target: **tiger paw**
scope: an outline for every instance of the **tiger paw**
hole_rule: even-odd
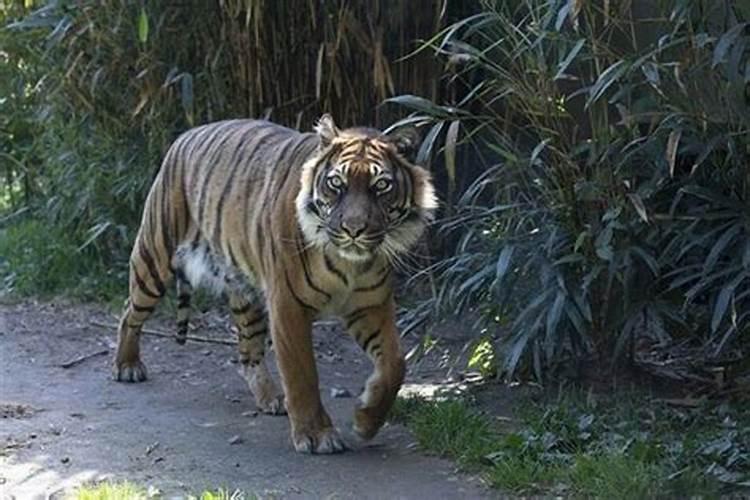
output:
[[[360,407],[355,410],[354,417],[353,430],[362,440],[371,440],[377,433],[385,422],[382,411],[377,408]]]
[[[344,451],[348,448],[336,429],[329,427],[316,432],[315,431],[301,432],[293,433],[292,439],[296,451],[300,453],[315,454],[329,454],[340,453]]]
[[[286,415],[287,413],[285,405],[284,394],[277,394],[277,395],[266,398],[262,400],[256,400],[256,404],[258,408],[262,413],[270,415]]]
[[[134,383],[145,381],[147,378],[147,373],[145,365],[139,360],[131,363],[115,361],[112,371],[114,381]]]

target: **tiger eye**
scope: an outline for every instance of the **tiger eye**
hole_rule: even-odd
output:
[[[380,193],[384,193],[390,190],[392,186],[392,181],[389,179],[385,178],[381,178],[374,184],[374,188]]]
[[[344,183],[340,176],[336,175],[328,177],[327,182],[328,187],[334,190],[340,190],[344,185]]]

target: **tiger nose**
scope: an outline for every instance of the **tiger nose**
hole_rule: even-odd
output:
[[[354,219],[342,220],[341,225],[342,229],[346,234],[352,238],[356,238],[364,232],[366,228],[366,222],[363,220],[358,218]]]

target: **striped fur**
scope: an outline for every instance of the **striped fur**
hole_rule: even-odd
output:
[[[120,324],[118,349],[113,370],[115,380],[137,382],[147,377],[139,355],[139,332],[174,277],[178,292],[178,343],[186,342],[190,296],[194,287],[204,286],[226,294],[239,334],[239,348],[244,374],[260,408],[270,413],[289,412],[294,446],[298,451],[329,454],[345,448],[321,403],[311,339],[312,320],[325,316],[339,317],[375,365],[355,412],[354,425],[358,435],[369,439],[379,430],[403,380],[404,364],[396,330],[392,285],[392,262],[418,239],[437,204],[428,172],[406,161],[406,151],[416,146],[416,136],[407,130],[393,136],[363,128],[339,130],[327,114],[320,121],[314,133],[300,133],[268,122],[247,120],[223,121],[192,129],[177,139],[167,153],[147,199],[130,262],[130,298]],[[284,391],[279,391],[267,368],[264,355],[269,334],[274,343]]]

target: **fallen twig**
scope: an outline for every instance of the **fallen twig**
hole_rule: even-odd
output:
[[[186,339],[190,341],[236,346],[238,342],[233,340],[216,339],[192,335],[187,335]],[[142,328],[141,334],[166,338],[175,338],[174,334],[169,333],[157,330]],[[108,324],[91,319],[90,324],[101,327],[110,329],[117,330],[118,326],[114,324]]]
[[[66,369],[70,368],[92,358],[109,353],[109,349],[105,349],[80,356],[58,365],[60,367]]]

